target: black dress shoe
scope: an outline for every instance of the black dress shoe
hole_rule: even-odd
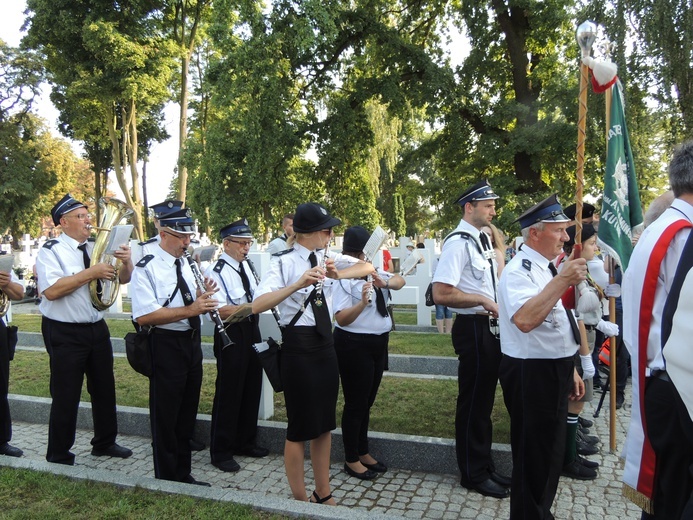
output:
[[[503,487],[507,488],[511,486],[511,477],[508,477],[504,475],[502,475],[494,471],[490,473],[490,478],[495,482]]]
[[[20,457],[24,454],[22,450],[7,443],[3,443],[5,444],[0,445],[0,455],[4,455],[14,457]]]
[[[599,437],[585,434],[579,431],[578,431],[576,435],[577,435],[577,441],[589,444],[594,445],[598,444],[600,441]]]
[[[482,482],[469,485],[462,483],[462,485],[468,489],[476,491],[482,495],[497,498],[507,498],[510,494],[509,488],[499,485],[490,478]]]
[[[226,460],[218,462],[212,462],[212,465],[225,472],[236,472],[240,470],[240,465],[232,458]]]
[[[267,448],[255,446],[249,446],[240,451],[240,455],[248,456],[256,458],[266,457],[269,453],[269,451]]]
[[[585,456],[593,455],[598,454],[599,450],[596,446],[582,442],[577,441],[577,454]]]
[[[579,416],[578,419],[579,424],[584,427],[589,428],[593,426],[593,421],[592,421],[581,416]]]
[[[114,444],[105,449],[101,449],[93,448],[91,452],[92,455],[97,457],[102,456],[116,457],[125,459],[130,457],[134,453],[129,449],[125,448],[115,443]]]
[[[362,462],[363,465],[370,470],[375,472],[378,473],[384,473],[387,471],[387,467],[382,463],[377,461],[373,464],[370,464]]]
[[[195,451],[196,452],[204,450],[206,446],[203,442],[198,441],[194,439],[189,439],[189,444],[191,451]]]
[[[598,462],[589,460],[584,458],[579,455],[577,455],[576,459],[578,463],[588,468],[595,469],[599,467],[599,463]]]
[[[586,467],[576,460],[571,463],[563,467],[561,474],[563,476],[579,480],[592,480],[596,479],[597,475],[596,469]]]
[[[364,480],[371,480],[377,477],[378,473],[370,469],[366,469],[365,471],[361,473],[357,472],[351,468],[350,468],[346,462],[344,465],[344,470],[351,476]]]
[[[191,474],[187,476],[180,482],[184,483],[201,486],[207,487],[211,487],[211,484],[206,482],[198,481],[193,478]]]
[[[621,409],[623,406],[625,402],[625,397],[623,393],[619,392],[617,392],[616,397],[616,409]]]

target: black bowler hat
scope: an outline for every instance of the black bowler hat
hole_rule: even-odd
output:
[[[153,212],[154,217],[158,219],[167,214],[172,212],[181,210],[183,206],[183,202],[176,200],[164,200],[166,201],[156,204],[149,207]]]
[[[345,230],[343,245],[343,251],[348,252],[352,252],[354,253],[363,251],[364,248],[370,237],[370,233],[366,229],[361,226],[353,226]]]
[[[513,222],[519,222],[522,229],[526,228],[538,222],[567,222],[571,220],[565,215],[555,193],[537,204],[533,206]]]
[[[595,207],[588,203],[583,203],[582,215],[582,219],[584,219],[592,217],[595,211]],[[575,220],[576,212],[576,204],[574,203],[567,207],[563,209],[564,214],[571,220]]]
[[[160,227],[165,227],[182,234],[195,234],[194,222],[190,208],[180,209],[180,210],[168,213],[159,218]]]
[[[52,219],[55,226],[59,226],[61,217],[66,214],[70,212],[79,208],[86,207],[86,205],[80,202],[73,198],[71,194],[67,193],[58,203],[57,202],[51,210]]]
[[[313,202],[301,204],[297,207],[294,218],[293,228],[295,232],[304,233],[309,233],[331,228],[341,224],[341,220],[334,217],[320,204]]]
[[[592,224],[588,223],[582,224],[581,241],[583,243],[594,235],[595,235],[596,231]],[[576,226],[574,225],[567,228],[566,231],[570,239],[563,244],[566,246],[573,246],[575,243],[576,230]]]
[[[244,218],[227,225],[220,230],[220,239],[222,240],[228,237],[232,237],[253,238],[252,232],[249,226],[247,219]]]
[[[487,180],[484,180],[471,187],[458,197],[456,203],[463,207],[468,203],[485,200],[494,200],[499,198],[493,190]]]

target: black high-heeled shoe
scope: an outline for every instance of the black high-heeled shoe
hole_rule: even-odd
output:
[[[377,461],[373,464],[369,464],[364,462],[361,463],[368,469],[377,473],[385,473],[388,468],[381,462]]]
[[[321,498],[317,495],[316,491],[314,491],[311,498],[308,502],[318,504],[323,504],[333,498],[332,494],[330,494],[325,497]]]
[[[375,478],[378,474],[374,471],[370,469],[366,469],[365,471],[360,473],[356,471],[349,467],[346,462],[344,465],[344,470],[351,476],[364,480],[371,480]]]

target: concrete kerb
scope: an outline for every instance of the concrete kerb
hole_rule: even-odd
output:
[[[261,493],[215,488],[201,487],[146,477],[133,478],[132,476],[110,470],[101,470],[54,464],[20,458],[0,457],[0,467],[31,470],[60,475],[76,480],[91,481],[106,483],[125,489],[141,488],[165,493],[192,496],[205,499],[232,502],[257,508],[261,503],[261,509],[268,512],[287,516],[318,519],[360,520],[373,519],[392,519],[397,517],[340,506],[326,508],[303,502],[287,499],[283,497],[274,497]]]

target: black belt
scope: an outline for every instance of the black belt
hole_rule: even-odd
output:
[[[490,315],[486,314],[463,314],[457,313],[457,318],[459,319],[476,320],[482,320],[488,322],[489,317],[491,317]]]
[[[596,326],[594,325],[585,325],[585,329],[588,331],[592,331],[596,330]]]
[[[153,334],[176,337],[195,338],[196,334],[198,333],[197,329],[192,328],[184,331],[171,330],[159,328],[154,328],[152,331]]]
[[[68,322],[57,320],[52,319],[45,316],[41,317],[47,321],[53,323],[66,326],[75,327],[90,327],[99,325],[104,321],[103,317],[102,319],[92,323]]]
[[[653,378],[668,382],[671,382],[671,380],[666,371],[666,370],[657,369],[651,371],[650,377]]]

